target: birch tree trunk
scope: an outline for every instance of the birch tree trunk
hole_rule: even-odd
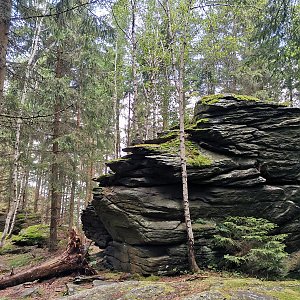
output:
[[[137,51],[136,28],[136,16],[137,4],[137,0],[131,0],[131,41],[132,47],[131,52],[132,50],[131,56],[132,54],[132,70],[133,86],[133,90],[132,113],[132,129],[133,139],[136,139],[137,137],[141,138],[141,131],[140,133],[141,128],[140,123],[139,108],[138,89],[137,66]]]
[[[0,243],[0,248],[3,247],[5,240],[9,233],[11,233],[13,229],[18,208],[20,203],[21,197],[20,192],[21,194],[22,189],[19,185],[23,181],[19,182],[19,168],[20,146],[20,139],[22,123],[21,112],[22,107],[26,100],[28,89],[28,83],[32,70],[32,68],[38,47],[38,43],[41,30],[42,24],[43,19],[41,17],[37,22],[29,58],[26,67],[24,84],[20,100],[20,107],[17,120],[16,121],[16,133],[14,149],[13,164],[13,179],[14,183],[13,192],[13,201],[11,201],[9,210],[6,218],[5,225],[1,238]]]
[[[191,271],[194,272],[198,272],[199,268],[196,262],[194,247],[194,237],[192,227],[190,212],[188,192],[186,157],[185,141],[184,114],[185,109],[184,98],[184,79],[185,63],[186,41],[187,29],[188,15],[183,16],[184,22],[183,28],[181,28],[181,36],[178,36],[178,42],[180,46],[178,59],[176,59],[174,46],[175,38],[174,32],[172,30],[172,22],[173,22],[171,13],[169,0],[165,0],[165,10],[167,14],[168,22],[168,33],[170,41],[170,48],[174,81],[176,86],[179,108],[180,136],[180,150],[181,172],[182,177],[183,199],[183,204],[185,221],[187,233],[188,258]],[[190,14],[191,4],[189,0],[187,10],[187,14]]]
[[[121,153],[120,144],[120,100],[118,96],[118,88],[117,84],[118,84],[117,80],[118,70],[117,63],[118,65],[118,36],[116,37],[115,50],[114,70],[114,95],[115,115],[115,158],[119,158]]]

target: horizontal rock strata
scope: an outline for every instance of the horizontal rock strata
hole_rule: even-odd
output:
[[[237,96],[217,96],[204,98],[195,106],[195,115],[193,124],[187,127],[187,154],[189,193],[198,264],[206,265],[221,254],[216,251],[212,245],[215,224],[227,216],[252,216],[265,218],[277,224],[278,228],[277,232],[289,234],[286,242],[288,251],[294,251],[300,249],[300,206],[300,109],[281,106],[247,99]],[[183,215],[178,132],[176,128],[164,133],[157,139],[127,148],[128,155],[119,160],[111,161],[108,165],[113,173],[99,178],[100,187],[94,190],[94,198],[82,216],[84,229],[88,237],[92,239],[101,247],[105,248],[105,258],[107,265],[115,269],[146,274],[171,274],[187,269],[186,244],[186,235]]]

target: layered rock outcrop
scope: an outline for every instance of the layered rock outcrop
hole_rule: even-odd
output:
[[[186,127],[187,137],[186,141],[190,205],[195,237],[195,245],[198,263],[206,266],[211,260],[220,255],[212,245],[212,237],[216,223],[228,216],[252,216],[265,218],[277,224],[279,233],[289,233],[286,241],[288,252],[300,249],[300,109],[265,103],[241,96],[228,96],[218,95],[204,98],[195,106],[194,122]],[[105,260],[107,265],[115,269],[146,274],[171,274],[187,268],[186,245],[186,235],[183,214],[179,151],[178,129],[175,128],[164,133],[157,139],[124,149],[129,154],[108,164],[113,173],[99,178],[100,187],[95,189],[93,200],[81,216],[85,233],[105,250]]]

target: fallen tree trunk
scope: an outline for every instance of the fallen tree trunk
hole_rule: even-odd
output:
[[[60,275],[66,275],[77,271],[84,274],[88,275],[92,275],[96,273],[94,269],[89,266],[86,257],[87,252],[82,245],[79,237],[73,228],[70,232],[69,242],[68,243],[67,250],[61,255],[32,268],[13,275],[3,277],[0,281],[0,290],[23,283],[32,281],[36,280],[40,280],[50,278]]]

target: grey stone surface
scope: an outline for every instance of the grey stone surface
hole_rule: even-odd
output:
[[[194,142],[200,153],[210,159],[211,164],[196,167],[188,166],[189,193],[191,214],[193,220],[203,219],[204,224],[194,224],[195,242],[200,265],[208,265],[210,259],[219,255],[211,246],[211,239],[214,233],[213,221],[217,222],[228,216],[252,216],[265,218],[279,225],[277,233],[287,233],[288,237],[286,242],[288,251],[298,250],[300,246],[300,114],[300,109],[292,108],[252,101],[242,101],[229,96],[209,105],[197,104],[195,110],[195,125],[187,129],[189,141]],[[154,141],[147,141],[143,144],[126,148],[128,155],[121,159],[107,163],[114,173],[98,179],[101,187],[94,190],[94,199],[82,215],[83,226],[87,236],[95,241],[100,247],[105,248],[105,261],[108,266],[115,269],[146,274],[172,274],[188,267],[185,248],[186,238],[181,193],[180,161],[178,155],[163,149],[159,145],[175,137],[171,130],[167,135],[161,136]],[[155,142],[156,146],[148,146]]]

